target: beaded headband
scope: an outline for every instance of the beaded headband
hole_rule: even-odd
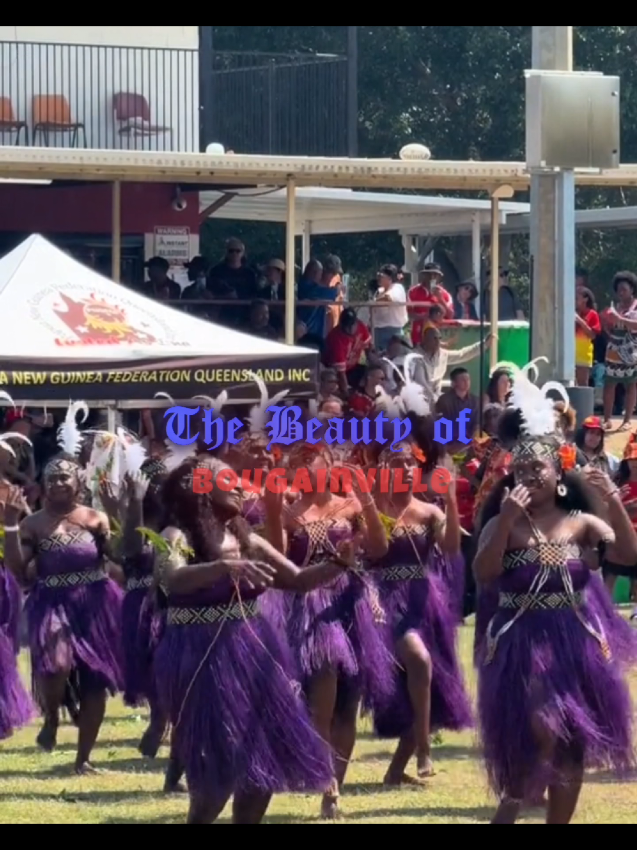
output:
[[[78,463],[76,461],[65,458],[55,458],[49,462],[45,469],[45,477],[49,477],[53,475],[62,475],[71,474],[79,478],[82,470]]]
[[[551,445],[536,439],[530,438],[522,438],[513,448],[511,453],[514,462],[529,462],[537,460],[554,462],[558,462],[560,458],[559,447],[555,445]]]

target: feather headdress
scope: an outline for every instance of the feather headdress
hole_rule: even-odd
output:
[[[270,399],[265,382],[255,372],[250,372],[249,377],[257,384],[260,394],[261,402],[252,408],[249,415],[248,420],[250,432],[251,436],[260,436],[264,435],[268,419],[268,408],[278,406],[289,394],[289,390],[283,391]]]
[[[404,366],[402,370],[390,360],[385,360],[392,368],[398,377],[402,386],[397,397],[392,398],[381,388],[376,388],[379,395],[378,406],[394,418],[407,417],[410,413],[420,417],[427,417],[431,415],[432,408],[425,388],[414,380],[413,373],[416,362],[422,357],[418,354],[410,354],[405,357]]]
[[[0,403],[6,402],[10,406],[15,410],[17,409],[15,402],[11,396],[5,391],[0,391]]]
[[[180,467],[189,460],[196,457],[198,449],[196,443],[189,446],[180,446],[167,441],[166,446],[168,449],[168,453],[163,461],[166,471],[171,473]],[[174,400],[168,393],[160,392],[155,395],[155,399],[166,400],[173,406],[177,405]],[[212,402],[212,400],[207,397],[201,395],[200,399]]]
[[[64,421],[58,429],[58,444],[63,453],[70,457],[78,458],[80,454],[84,437],[80,431],[78,425],[78,414],[82,414],[82,424],[86,422],[89,416],[89,408],[86,402],[71,402]]]
[[[560,461],[559,449],[563,441],[558,426],[555,409],[556,401],[550,394],[558,394],[566,410],[570,409],[570,400],[565,388],[557,382],[548,382],[540,388],[530,380],[530,375],[537,372],[537,360],[516,372],[508,403],[508,411],[520,417],[520,438],[512,453],[518,459],[540,458]]]
[[[15,458],[16,454],[13,448],[10,444],[10,442],[15,441],[26,443],[30,448],[34,444],[25,436],[16,432],[9,432],[0,436],[0,448],[3,449]]]

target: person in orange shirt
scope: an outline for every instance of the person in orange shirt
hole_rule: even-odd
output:
[[[577,291],[576,303],[577,307],[576,318],[576,371],[577,383],[579,387],[588,387],[592,368],[594,364],[594,341],[602,331],[601,320],[596,305],[593,293],[588,289],[580,287]]]
[[[329,255],[326,259],[323,265],[323,274],[322,285],[331,289],[341,287],[343,283],[343,268],[341,259],[335,255]],[[325,331],[326,337],[333,330],[338,327],[342,313],[343,308],[342,303],[327,307],[326,327]],[[343,301],[343,292],[337,297],[337,302]]]

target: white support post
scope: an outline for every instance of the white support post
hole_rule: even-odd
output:
[[[575,312],[575,207],[574,172],[565,171],[560,173],[536,174],[532,176],[531,199],[531,253],[533,261],[533,292],[532,345],[533,357],[545,356],[550,362],[541,378],[556,380],[572,386],[575,376],[575,361],[573,319]],[[533,66],[535,70],[573,72],[573,27],[565,26],[533,27]]]
[[[302,271],[304,272],[307,266],[310,262],[312,258],[311,251],[311,245],[312,225],[311,221],[304,222],[302,241]]]
[[[121,181],[115,181],[112,186],[112,279],[117,283],[121,282],[122,241],[121,226]]]
[[[296,245],[296,184],[294,178],[289,178],[287,184],[287,208],[286,257],[286,308],[285,313],[286,341],[287,345],[294,345],[296,341]]]

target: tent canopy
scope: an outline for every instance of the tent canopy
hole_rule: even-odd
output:
[[[346,189],[316,188],[298,188],[296,195],[296,235],[321,235],[365,232],[398,231],[408,234],[439,234],[471,233],[476,215],[483,229],[490,226],[491,202],[487,200],[373,192],[357,192]],[[262,190],[243,190],[239,193],[203,192],[200,197],[202,212],[212,208],[214,218],[242,221],[287,222],[286,190]],[[529,204],[503,201],[500,206],[501,224],[505,225],[511,215],[529,213]]]
[[[234,399],[253,400],[259,394],[248,373],[253,369],[276,391],[288,388],[295,394],[307,394],[314,389],[318,360],[316,352],[264,340],[209,323],[133,292],[85,267],[36,234],[0,261],[0,310],[5,320],[0,342],[0,387],[19,401],[50,401],[76,399],[108,401],[151,401],[160,391],[182,401],[202,394],[213,396],[226,389]]]
[[[451,236],[472,234],[477,217],[481,232],[489,232],[491,225],[491,201],[474,199],[323,188],[298,188],[297,193],[295,235],[317,236],[347,233],[398,231],[404,235]],[[226,220],[286,223],[287,203],[285,190],[262,189],[221,192],[201,192],[200,201],[201,211],[211,210],[211,217]],[[576,226],[580,230],[634,228],[637,224],[637,207],[599,208],[576,211]],[[504,233],[528,233],[530,229],[530,203],[502,201],[500,205],[500,225]]]

